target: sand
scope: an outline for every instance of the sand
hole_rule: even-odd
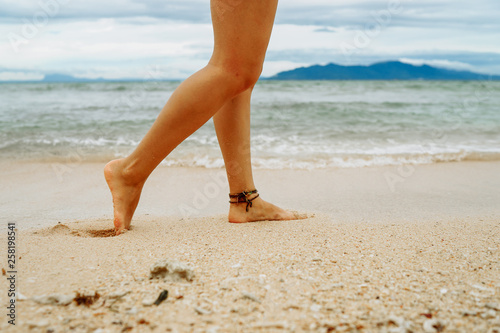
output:
[[[0,177],[3,188],[0,195],[2,215],[1,243],[6,252],[7,222],[15,222],[17,229],[17,316],[15,329],[7,323],[7,275],[0,280],[0,299],[4,313],[0,330],[7,332],[290,332],[500,332],[500,162],[471,162],[416,166],[412,170],[393,167],[327,170],[256,170],[255,175],[259,191],[264,198],[286,207],[309,213],[309,219],[298,221],[231,224],[226,222],[227,189],[222,170],[159,167],[148,181],[131,230],[117,237],[112,236],[111,201],[102,177],[102,163],[11,163],[3,162]],[[162,260],[177,261],[188,266],[194,274],[192,281],[180,278],[176,281],[150,278],[150,266]],[[67,299],[68,305],[40,304],[44,295],[59,295],[60,300]],[[168,298],[158,305],[150,305],[163,290],[168,290]],[[6,253],[0,263],[7,272]]]

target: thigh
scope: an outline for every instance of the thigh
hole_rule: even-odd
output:
[[[227,65],[245,66],[252,65],[262,65],[269,41],[274,21],[278,0],[211,0],[211,10],[215,42],[213,55],[211,61],[218,64]]]

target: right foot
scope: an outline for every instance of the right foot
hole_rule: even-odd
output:
[[[247,204],[245,202],[230,204],[230,209],[228,219],[232,223],[239,223],[278,220],[293,220],[304,219],[308,217],[307,215],[295,213],[290,211],[285,210],[263,200],[259,196],[256,199],[252,201],[252,207],[249,207],[247,213],[246,208]]]
[[[124,232],[130,228],[132,218],[138,204],[144,183],[133,183],[124,176],[124,159],[118,159],[107,163],[104,169],[104,175],[112,195],[114,212],[114,220],[115,234],[118,235]]]

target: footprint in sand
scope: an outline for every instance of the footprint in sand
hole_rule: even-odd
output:
[[[64,224],[58,221],[58,224],[52,227],[40,230],[33,232],[33,233],[41,236],[64,235],[69,235],[79,237],[111,237],[115,236],[115,228],[107,229],[101,229],[97,230],[89,229],[76,229],[72,230],[71,228]]]

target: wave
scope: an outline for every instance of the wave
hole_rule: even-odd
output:
[[[329,158],[308,159],[284,158],[268,158],[258,157],[252,158],[252,164],[255,169],[296,169],[311,170],[320,169],[353,168],[385,166],[416,165],[451,162],[472,161],[500,161],[500,152],[493,153],[477,152],[472,152],[468,153],[445,154],[397,155],[357,156],[337,156]],[[223,158],[217,157],[210,157],[206,155],[198,158],[183,158],[167,159],[161,164],[166,166],[189,167],[220,168],[224,166]]]
[[[252,158],[253,167],[257,169],[298,169],[309,170],[320,169],[353,168],[385,166],[414,165],[468,161],[500,161],[500,152],[471,152],[467,153],[462,153],[406,155],[399,155],[351,156],[347,155],[328,158],[315,158],[310,159],[259,157]],[[203,156],[198,158],[178,158],[165,160],[162,164],[168,166],[191,167],[220,168],[224,166],[223,158],[218,157]]]
[[[453,153],[377,154],[373,155],[365,154],[340,154],[329,156],[289,156],[255,156],[251,158],[254,169],[300,169],[304,170],[371,167],[432,164],[439,163],[462,162],[473,162],[500,161],[500,151],[464,151]],[[130,149],[99,150],[95,149],[90,150],[77,147],[72,149],[58,150],[33,150],[7,154],[0,151],[0,159],[12,159],[33,161],[67,163],[80,163],[105,162],[115,158],[125,157],[130,153]],[[175,151],[160,164],[165,166],[177,167],[224,168],[224,162],[218,151],[215,149],[207,154],[194,153],[190,151]]]

